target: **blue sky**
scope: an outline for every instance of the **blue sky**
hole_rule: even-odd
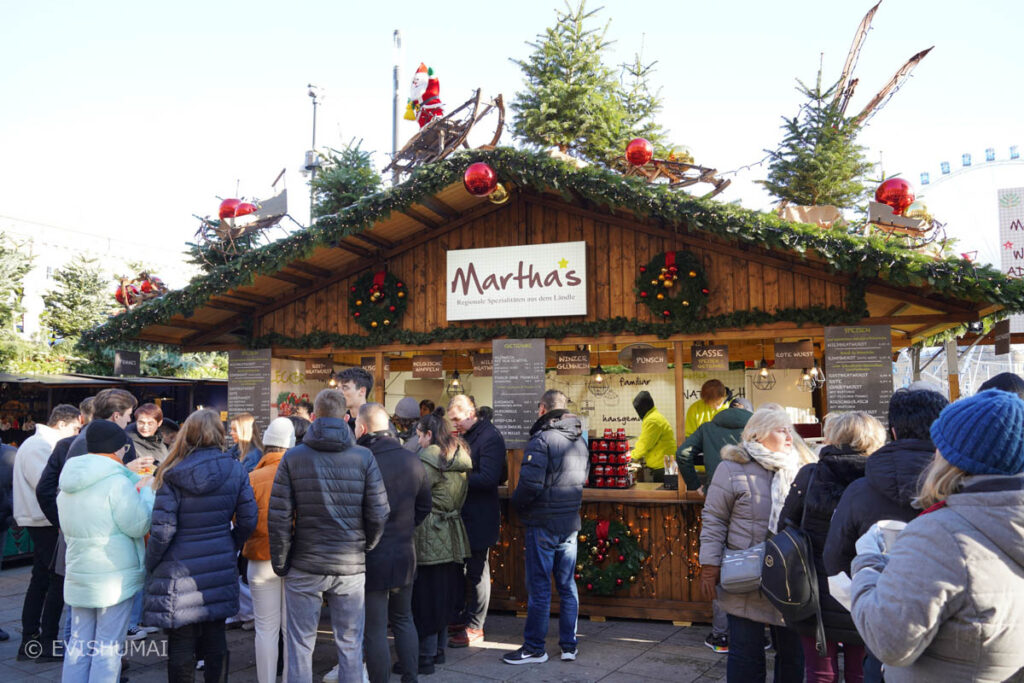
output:
[[[339,146],[352,138],[362,139],[382,167],[391,143],[392,30],[403,34],[403,98],[413,69],[422,60],[438,70],[445,103],[462,102],[476,86],[510,100],[521,87],[520,71],[508,60],[528,55],[527,42],[554,20],[555,1],[525,0],[515,5],[467,1],[363,3],[317,2],[185,2],[167,4],[128,2],[6,2],[0,15],[0,160],[0,215],[46,222],[105,235],[129,233],[177,250],[198,227],[191,214],[215,214],[218,196],[268,196],[270,182],[285,167],[295,218],[307,220],[308,191],[298,170],[311,136],[311,107],[305,84],[316,83],[324,93],[317,134],[319,144]],[[826,79],[837,78],[856,26],[871,2],[784,1],[666,2],[607,0],[601,15],[615,44],[611,62],[626,61],[642,44],[646,58],[659,61],[655,80],[666,100],[661,119],[676,142],[690,147],[699,163],[726,171],[757,161],[781,139],[781,115],[793,115],[800,102],[794,79],[813,80],[822,52]],[[920,170],[938,175],[938,163],[971,151],[977,163],[989,146],[1003,159],[1012,143],[1024,148],[1021,33],[1024,2],[883,1],[856,70],[861,81],[850,110],[858,110],[912,53],[936,45],[900,93],[875,117],[860,139],[889,174],[901,171],[916,183]],[[1024,185],[1019,167],[993,172],[971,184],[948,182],[933,197],[971,234],[975,221],[989,221],[972,207],[996,205],[989,186]],[[742,172],[721,199],[765,209],[771,200],[752,183],[767,171],[762,167]],[[414,122],[402,122],[403,139],[416,131]]]

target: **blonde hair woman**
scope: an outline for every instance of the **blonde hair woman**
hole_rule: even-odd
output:
[[[930,428],[937,452],[924,474],[917,502],[929,508],[911,522],[893,540],[881,541],[877,523],[857,541],[857,555],[853,562],[852,616],[870,651],[885,664],[885,680],[891,683],[926,681],[1017,681],[1024,664],[1024,543],[1024,402],[1014,394],[992,389],[948,405]]]
[[[833,598],[829,591],[823,553],[834,511],[847,487],[864,476],[868,455],[885,444],[885,427],[875,418],[862,410],[844,413],[833,413],[826,416],[823,433],[825,444],[819,452],[819,462],[802,468],[794,481],[781,514],[783,523],[802,527],[810,537],[818,582],[822,619],[826,637],[827,655],[817,654],[815,639],[817,619],[813,617],[787,625],[800,634],[804,655],[806,679],[809,683],[837,683],[840,679],[838,653],[842,642],[845,679],[848,683],[860,683],[863,679],[864,646],[848,611]]]
[[[745,549],[764,541],[770,531],[776,531],[787,492],[800,467],[813,461],[814,455],[807,451],[793,449],[793,426],[784,411],[763,407],[753,414],[744,429],[741,444],[722,448],[722,459],[709,486],[704,509],[701,537],[700,562],[702,566],[701,589],[706,599],[715,599],[722,558],[725,549]],[[782,615],[757,591],[737,595],[717,589],[719,604],[728,615],[729,631],[728,682],[743,683],[765,680],[764,627],[770,625],[777,653],[774,681],[802,680],[803,659],[797,635],[783,627]]]
[[[195,646],[198,641],[203,645],[206,681],[215,681],[228,669],[224,620],[238,612],[239,600],[237,554],[256,525],[257,509],[249,479],[240,463],[223,452],[225,433],[218,414],[211,410],[200,410],[189,416],[183,424],[172,449],[155,476],[156,498],[146,556],[147,581],[145,594],[144,623],[166,629],[168,637],[168,673],[171,680],[192,680],[195,664]]]
[[[255,418],[251,413],[243,412],[232,417],[229,423],[230,436],[234,444],[228,452],[233,457],[241,462],[247,473],[251,473],[261,459],[263,446],[259,433],[255,426]]]

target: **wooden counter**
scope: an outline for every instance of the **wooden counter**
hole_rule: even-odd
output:
[[[607,519],[621,522],[638,535],[638,545],[648,556],[635,583],[610,596],[589,595],[583,587],[579,588],[580,615],[595,617],[618,617],[661,620],[677,622],[710,621],[712,607],[700,595],[698,581],[699,575],[698,548],[703,497],[699,493],[661,489],[661,484],[639,483],[629,489],[584,489],[581,516],[586,519]],[[509,489],[501,487],[503,517],[500,540],[491,553],[492,590],[490,603],[493,608],[525,612],[527,596],[525,588],[524,530],[508,503]],[[553,590],[551,614],[557,613],[558,599]]]

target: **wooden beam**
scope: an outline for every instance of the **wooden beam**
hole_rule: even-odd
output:
[[[883,296],[899,301],[932,309],[938,311],[947,311],[959,313],[974,313],[978,310],[965,302],[960,302],[947,299],[940,301],[932,299],[925,295],[917,293],[909,288],[900,288],[877,282],[867,284],[866,292]]]
[[[896,316],[905,311],[911,307],[911,305],[906,303],[900,303],[895,306],[887,312],[883,314],[883,317],[887,317]]]
[[[236,315],[219,324],[214,328],[188,337],[180,342],[183,347],[200,347],[207,342],[214,340],[222,335],[227,333],[243,323],[242,322],[250,316],[246,315]]]
[[[368,256],[373,252],[359,245],[355,245],[350,242],[343,242],[339,240],[332,246],[350,252],[362,257]]]
[[[185,320],[172,319],[158,326],[161,326],[199,331],[207,331],[214,329],[215,325],[207,324],[203,324],[191,321]]]
[[[457,218],[461,215],[459,211],[437,198],[429,195],[415,202],[426,207],[434,213],[448,220],[452,220]]]
[[[253,307],[242,306],[235,303],[224,302],[211,299],[203,306],[205,307],[229,311],[237,313],[241,313],[250,314],[257,310]]]
[[[375,247],[383,249],[388,249],[394,246],[393,243],[381,237],[368,234],[367,232],[366,232],[352,234],[351,237],[361,240],[370,244]]]
[[[864,318],[858,323],[862,325],[940,325],[946,323],[954,323],[973,322],[979,318],[976,314],[936,314],[932,315],[920,315],[873,317]]]
[[[277,271],[279,272],[258,275],[257,277],[264,277],[286,282],[307,288],[313,284],[314,280],[282,271]]]
[[[317,278],[329,277],[333,271],[312,264],[300,261],[296,261],[288,264],[286,267]]]
[[[252,303],[262,305],[266,305],[271,303],[275,300],[270,297],[263,296],[239,290],[231,290],[230,294],[217,296],[228,296]]]
[[[411,207],[409,207],[402,212],[407,216],[417,222],[425,226],[429,229],[435,229],[440,226],[440,223],[431,218],[429,218],[421,212],[417,211]]]
[[[926,338],[932,334],[938,333],[954,325],[946,324],[940,324],[924,325],[908,332],[908,336],[911,341],[918,337]]]

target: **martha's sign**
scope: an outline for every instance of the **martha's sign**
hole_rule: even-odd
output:
[[[508,318],[587,315],[586,243],[581,241],[538,245],[447,251],[447,321]]]

